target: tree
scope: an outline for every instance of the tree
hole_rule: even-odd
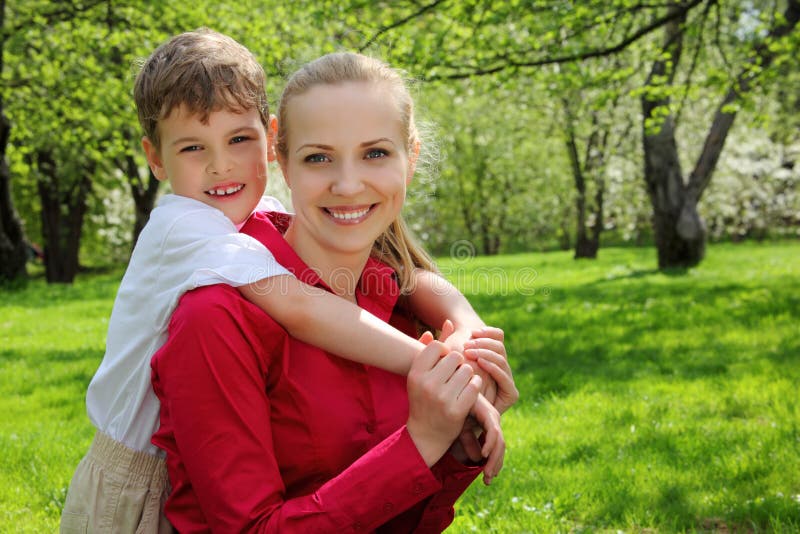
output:
[[[564,141],[575,186],[576,227],[575,258],[596,258],[600,245],[600,236],[605,226],[605,209],[607,187],[606,178],[608,164],[611,154],[619,153],[626,139],[630,138],[632,120],[624,111],[623,101],[628,80],[633,76],[634,69],[623,68],[618,58],[601,58],[593,66],[577,63],[555,66],[552,76],[551,92],[562,104]]]
[[[11,125],[5,113],[3,96],[0,92],[0,281],[6,281],[26,277],[27,247],[22,228],[21,222],[15,210],[11,192],[11,176],[6,158],[6,151],[10,137]],[[0,45],[0,78],[2,78],[4,67],[4,55],[6,38],[5,23],[6,4],[4,0],[0,0]]]
[[[699,156],[687,180],[683,174],[676,141],[676,122],[671,107],[669,86],[673,84],[678,67],[683,56],[684,38],[688,30],[686,12],[666,25],[663,53],[654,63],[647,81],[648,90],[642,95],[643,123],[643,140],[647,189],[654,211],[654,231],[660,268],[693,266],[700,262],[704,255],[707,232],[705,224],[698,212],[697,205],[710,182],[727,137],[737,114],[737,104],[751,89],[761,71],[767,68],[776,56],[777,47],[772,45],[792,31],[800,18],[800,1],[789,0],[786,10],[766,36],[753,46],[750,60],[740,71],[718,105]],[[701,47],[706,10],[700,20],[697,47]]]

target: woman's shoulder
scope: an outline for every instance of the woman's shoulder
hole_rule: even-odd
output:
[[[174,328],[187,328],[191,331],[202,332],[225,330],[238,331],[247,335],[268,336],[273,337],[285,332],[278,323],[257,306],[248,301],[237,289],[226,284],[215,284],[194,289],[185,293],[181,298],[173,314],[170,331]]]

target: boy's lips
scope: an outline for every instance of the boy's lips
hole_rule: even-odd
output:
[[[377,204],[370,204],[366,205],[348,206],[324,207],[323,209],[328,215],[338,223],[343,224],[357,224],[367,218]]]
[[[227,196],[232,195],[240,191],[245,187],[244,184],[239,183],[235,184],[223,184],[210,189],[204,192],[212,196],[223,197]]]

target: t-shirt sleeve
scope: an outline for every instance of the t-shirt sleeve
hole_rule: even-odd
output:
[[[287,213],[287,210],[283,204],[277,198],[269,196],[262,196],[255,210],[256,211],[263,211],[274,212]]]
[[[223,283],[235,287],[278,275],[290,275],[289,271],[279,264],[269,250],[260,242],[248,235],[238,232],[232,222],[219,210],[204,208],[186,210],[170,220],[164,229],[160,249],[159,269],[155,291],[162,302],[170,302],[163,317],[156,318],[159,326],[165,328],[171,314],[177,304],[178,299],[186,292],[198,287]]]

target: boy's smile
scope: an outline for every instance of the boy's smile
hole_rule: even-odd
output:
[[[159,130],[162,146],[157,150],[147,138],[143,138],[143,146],[152,170],[159,180],[169,180],[173,193],[195,199],[220,210],[237,225],[244,222],[255,207],[264,192],[267,178],[267,133],[258,112],[254,109],[239,113],[225,109],[211,112],[205,122],[201,121],[199,115],[189,113],[185,106],[180,106],[159,122]]]

